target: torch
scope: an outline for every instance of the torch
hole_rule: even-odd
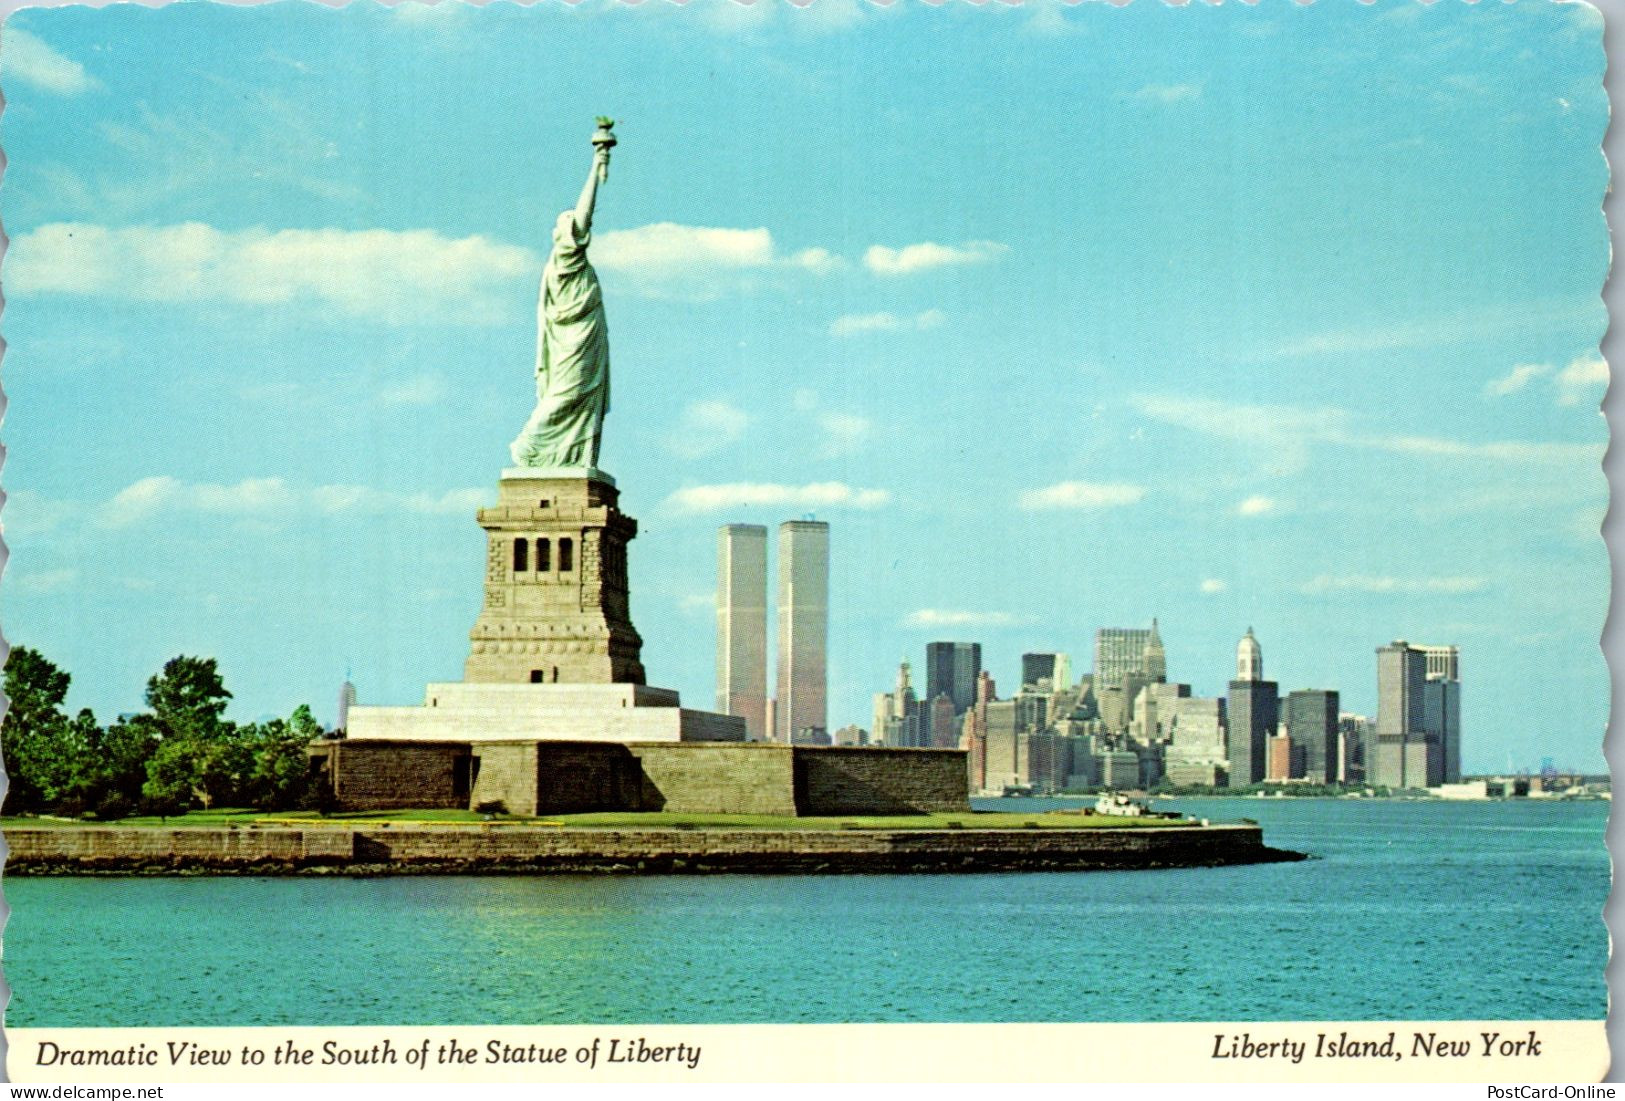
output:
[[[591,140],[596,149],[601,149],[605,154],[604,162],[599,166],[599,183],[607,182],[608,160],[608,151],[619,143],[612,131],[615,120],[605,116],[596,116],[597,128]]]

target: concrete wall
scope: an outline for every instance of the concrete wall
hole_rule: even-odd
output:
[[[713,745],[691,743],[676,745],[636,745],[629,747],[639,762],[644,780],[640,805],[634,809],[683,813],[718,813],[796,815],[793,747],[760,743]]]
[[[509,814],[528,816],[537,814],[538,799],[537,780],[539,742],[515,743],[476,743],[471,747],[477,763],[473,787],[468,806],[473,809],[488,803],[500,803]]]
[[[536,764],[531,774],[536,813],[542,815],[637,809],[641,796],[641,774],[636,759],[626,745],[545,742],[536,744]]]
[[[472,807],[499,801],[509,813],[523,816],[611,811],[663,811],[677,813],[837,816],[898,814],[969,810],[965,751],[842,747],[795,747],[762,743],[619,743],[546,741],[450,743],[366,741],[331,742],[317,752],[328,757],[338,807],[353,810],[407,808]]]
[[[337,808],[345,810],[420,809],[467,808],[469,799],[467,780],[470,752],[465,743],[334,742],[323,745],[316,755],[325,756]]]
[[[968,768],[965,750],[848,748],[843,747],[795,748],[795,784],[797,813],[810,816],[871,815],[968,811]]]

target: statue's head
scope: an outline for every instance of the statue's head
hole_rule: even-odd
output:
[[[553,241],[555,245],[572,244],[575,238],[574,227],[574,212],[567,210],[560,214],[556,220],[553,232]]]

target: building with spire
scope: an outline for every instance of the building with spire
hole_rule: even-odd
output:
[[[1142,664],[1147,681],[1153,683],[1161,683],[1166,681],[1167,671],[1166,655],[1158,629],[1158,620],[1154,618],[1142,655]]]
[[[1267,755],[1269,739],[1275,734],[1279,716],[1278,684],[1263,679],[1263,661],[1261,647],[1250,626],[1238,644],[1236,678],[1229,683],[1227,700],[1228,734],[1228,786],[1245,787],[1265,780],[1268,762]]]

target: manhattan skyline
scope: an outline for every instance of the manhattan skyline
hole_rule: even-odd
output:
[[[941,638],[977,641],[1000,688],[1018,683],[1022,652],[1087,654],[1097,625],[1158,621],[1179,678],[1216,695],[1247,625],[1269,640],[1272,681],[1340,687],[1345,710],[1376,713],[1372,649],[1394,638],[1450,640],[1469,662],[1463,771],[1539,759],[1600,772],[1609,683],[1598,645],[1607,599],[1601,362],[1605,105],[1592,9],[1577,6],[1167,9],[851,7],[822,0],[818,12],[525,9],[21,11],[8,22],[0,72],[6,99],[6,306],[5,633],[73,673],[69,704],[109,717],[137,706],[146,677],[178,652],[218,657],[242,719],[310,702],[324,719],[348,665],[362,703],[409,702],[422,683],[456,676],[479,599],[481,536],[473,518],[530,403],[535,283],[553,215],[569,204],[593,115],[615,114],[623,143],[595,227],[619,373],[602,458],[643,529],[630,549],[631,599],[650,679],[702,707],[714,696],[716,528],[812,513],[830,525],[828,728],[867,723],[877,677]],[[366,41],[367,71],[345,62]]]

